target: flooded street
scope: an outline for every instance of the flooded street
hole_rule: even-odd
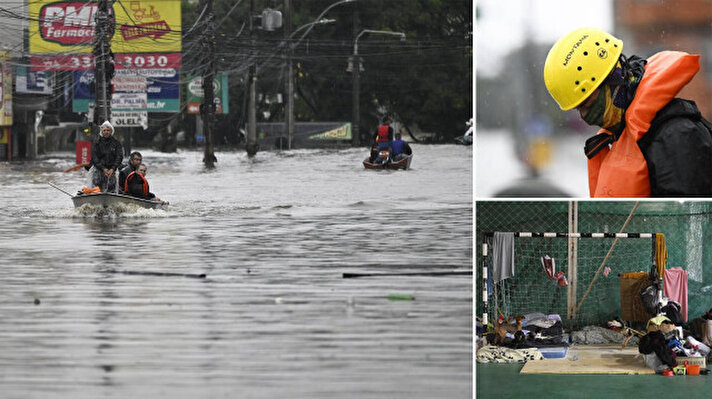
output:
[[[122,398],[133,397],[208,398],[472,398],[472,277],[465,275],[343,278],[343,273],[388,273],[472,270],[472,147],[413,145],[414,156],[410,171],[366,171],[361,164],[366,149],[261,152],[251,160],[242,152],[218,152],[216,170],[204,170],[201,151],[183,151],[172,155],[141,149],[152,193],[171,203],[167,210],[121,209],[106,213],[97,209],[74,209],[70,197],[46,184],[51,181],[73,194],[84,184],[86,172],[61,173],[75,163],[73,154],[59,152],[28,163],[0,164],[0,253],[0,389],[2,398]],[[395,300],[390,294],[410,294],[415,300]]]

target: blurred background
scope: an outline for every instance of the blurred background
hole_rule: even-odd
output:
[[[683,51],[701,55],[700,71],[679,97],[695,100],[706,119],[712,119],[712,0],[514,0],[503,2],[496,0],[477,0],[476,5],[476,160],[476,197],[589,197],[587,181],[587,164],[583,150],[585,139],[597,132],[597,128],[586,125],[575,110],[562,112],[547,92],[543,80],[543,66],[547,53],[557,39],[576,28],[590,26],[606,30],[624,41],[623,55],[636,55],[646,58],[662,50]]]

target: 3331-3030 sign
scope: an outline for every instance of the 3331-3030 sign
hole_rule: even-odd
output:
[[[180,68],[182,60],[181,53],[125,53],[123,54],[116,54],[114,60],[116,69],[123,69],[140,68],[144,69],[161,68]],[[76,54],[72,55],[42,56],[30,56],[31,70],[57,71],[70,70],[89,70],[94,69],[94,58],[92,54]]]

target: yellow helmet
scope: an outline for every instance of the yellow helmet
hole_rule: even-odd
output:
[[[547,89],[562,110],[569,110],[579,105],[601,84],[617,63],[623,47],[623,42],[619,39],[604,31],[596,28],[581,28],[567,34],[556,42],[550,50],[547,56],[544,67],[544,79]]]

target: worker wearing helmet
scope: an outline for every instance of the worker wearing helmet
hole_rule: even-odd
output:
[[[675,51],[662,51],[645,60],[636,56],[626,57],[622,54],[623,42],[607,32],[594,28],[580,28],[568,34],[555,43],[549,52],[544,67],[544,79],[547,89],[562,110],[577,109],[585,123],[602,127],[597,135],[586,140],[585,151],[588,161],[589,187],[591,197],[708,196],[712,193],[712,125],[704,119],[693,101],[676,98],[679,91],[692,79],[699,69],[699,56]]]

